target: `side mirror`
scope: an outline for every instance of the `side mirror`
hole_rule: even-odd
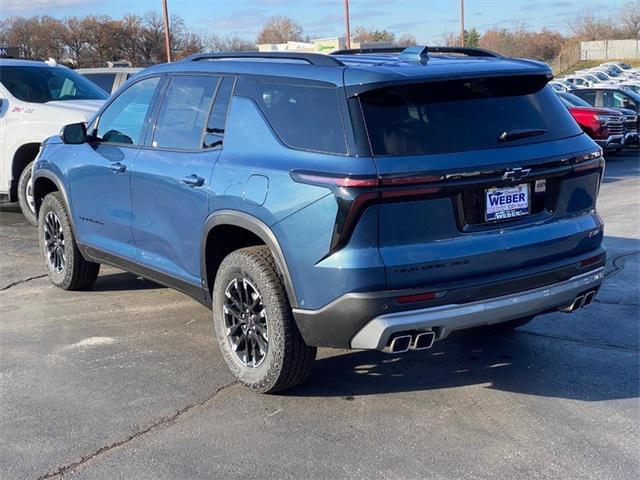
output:
[[[87,138],[87,131],[85,123],[76,123],[74,124],[66,125],[62,131],[62,139],[65,144],[82,144],[86,142]]]

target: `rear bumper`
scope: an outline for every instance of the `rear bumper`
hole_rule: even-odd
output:
[[[379,316],[368,322],[353,338],[350,347],[358,349],[384,349],[393,334],[401,332],[430,329],[436,331],[436,339],[443,339],[452,331],[486,325],[495,324],[542,313],[571,305],[579,294],[599,289],[604,277],[604,268],[600,267],[596,270],[579,275],[566,281],[543,287],[505,296],[463,304],[452,304],[417,310],[392,313]]]
[[[499,298],[522,294],[529,291],[546,288],[569,281],[584,274],[589,274],[604,266],[606,261],[606,251],[602,246],[580,255],[524,269],[452,282],[441,283],[410,289],[346,293],[319,310],[311,310],[296,308],[293,311],[297,325],[307,345],[323,347],[350,348],[354,337],[372,320],[389,315],[412,314],[416,312],[448,306],[461,306],[487,303]],[[435,299],[409,303],[400,303],[399,297],[420,294],[426,292],[435,293]],[[555,310],[558,306],[555,301],[544,302],[541,309],[529,314],[537,314],[549,310]],[[487,315],[487,321],[491,324],[493,319]],[[439,325],[444,328],[448,331],[448,325]]]

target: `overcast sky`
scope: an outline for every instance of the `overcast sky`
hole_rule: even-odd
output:
[[[222,34],[236,33],[248,37],[255,37],[267,16],[275,14],[288,15],[302,25],[306,33],[312,37],[343,35],[343,0],[168,0],[170,12],[181,15],[189,28],[198,33],[216,32]],[[459,27],[460,0],[351,0],[351,27],[363,26],[390,30],[398,34],[413,33],[420,43],[432,43],[440,39],[445,31],[457,31]],[[535,30],[544,26],[563,31],[569,18],[588,11],[612,13],[623,4],[625,0],[466,0],[466,25],[483,31],[493,27],[508,27],[522,21]],[[151,10],[161,11],[161,0],[0,0],[0,18],[15,15],[31,16],[36,14],[62,17],[74,15],[107,14],[117,18],[128,12],[141,14]]]

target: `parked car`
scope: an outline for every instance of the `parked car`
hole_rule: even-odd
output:
[[[616,66],[623,70],[628,71],[634,71],[638,69],[634,68],[629,64],[625,62],[621,62],[616,61],[612,62],[605,62],[599,65],[602,67]]]
[[[594,75],[599,75],[598,79],[599,78],[606,77],[606,82],[612,84],[616,84],[622,81],[624,78],[620,76],[613,72],[612,68],[603,69],[605,68],[597,68],[590,70],[590,73]]]
[[[599,83],[593,79],[596,78],[597,81],[597,77],[588,78],[583,75],[570,75],[562,78],[562,80],[574,86],[572,88],[587,88]]]
[[[566,92],[571,90],[575,88],[571,83],[561,80],[557,79],[549,82],[549,85],[554,91],[559,92]]]
[[[82,77],[66,67],[58,65],[53,61],[42,62],[8,59],[0,59],[0,201],[18,201],[26,218],[35,225],[36,220],[31,189],[31,166],[44,139],[59,132],[64,125],[77,122],[86,122],[98,109],[107,97],[104,92]]]
[[[640,95],[628,88],[617,86],[604,86],[598,88],[580,89],[572,91],[573,94],[586,101],[589,105],[601,108],[628,109],[636,114],[627,115],[625,125],[625,144],[638,144],[638,131],[640,128]]]
[[[621,79],[630,78],[636,76],[638,73],[630,69],[622,69],[618,64],[613,63],[606,66],[610,74]],[[603,68],[601,67],[595,67],[598,68]]]
[[[130,78],[143,69],[139,68],[131,67],[104,67],[102,68],[87,68],[77,69],[76,71],[83,76],[91,81],[109,94],[114,92]]]
[[[147,68],[116,93],[89,125],[70,125],[46,141],[34,169],[34,189],[41,248],[51,283],[63,289],[89,288],[97,278],[101,263],[116,265],[182,291],[212,309],[215,338],[227,364],[240,381],[262,393],[294,387],[308,375],[318,346],[401,352],[426,349],[456,330],[484,326],[515,328],[546,312],[575,310],[591,303],[602,281],[605,262],[602,220],[596,212],[596,199],[603,172],[602,150],[582,131],[547,83],[552,71],[542,62],[505,58],[484,50],[452,47],[413,47],[371,55],[354,49],[328,55],[293,52],[247,52],[199,54],[178,62]]]
[[[605,71],[601,70],[595,70],[590,73],[594,76],[600,81],[600,83],[606,84],[607,83],[613,83],[614,85],[618,81],[608,75]]]
[[[619,86],[622,87],[629,89],[633,91],[638,94],[640,94],[640,80],[627,80],[627,81],[620,83]]]
[[[624,133],[624,122],[625,116],[619,111],[610,109],[593,107],[578,97],[570,93],[559,93],[559,97],[568,109],[575,120],[590,137],[600,146],[605,150],[617,152],[622,149],[625,137]]]

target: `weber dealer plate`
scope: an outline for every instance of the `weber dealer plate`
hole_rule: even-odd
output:
[[[489,222],[519,217],[530,214],[530,189],[529,184],[522,184],[514,187],[492,188],[485,190],[485,221]]]

